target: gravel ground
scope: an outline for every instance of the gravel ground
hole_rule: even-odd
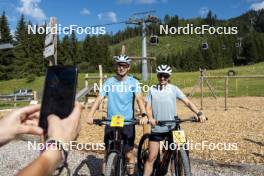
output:
[[[38,156],[38,152],[33,150],[28,150],[27,142],[22,140],[15,140],[4,146],[0,148],[0,176],[8,176],[13,175],[35,158]],[[192,159],[192,172],[194,176],[248,176],[259,176],[264,175],[264,166],[258,165],[245,165],[235,166],[214,164],[213,162],[200,160],[196,159]],[[82,175],[93,176],[100,175],[100,166],[102,162],[103,155],[90,152],[91,153],[76,151],[71,151],[69,157],[69,164],[71,172],[71,175]],[[64,172],[62,175],[66,175]],[[79,174],[73,174],[77,172]]]

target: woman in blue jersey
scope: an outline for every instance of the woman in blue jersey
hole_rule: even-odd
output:
[[[144,176],[150,176],[152,173],[154,163],[158,154],[160,145],[160,141],[164,140],[171,127],[172,126],[165,126],[161,127],[156,125],[157,120],[174,120],[174,118],[177,114],[177,109],[176,104],[177,100],[181,100],[194,114],[195,112],[195,117],[201,122],[205,122],[205,116],[198,109],[185,95],[178,87],[169,83],[169,79],[171,75],[172,71],[171,67],[164,65],[159,65],[156,70],[158,81],[159,81],[157,85],[152,87],[151,88],[146,98],[147,105],[146,106],[146,111],[149,118],[149,122],[152,124],[152,128],[151,133],[149,140],[149,155],[144,167]]]

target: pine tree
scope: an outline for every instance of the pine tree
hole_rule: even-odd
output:
[[[4,50],[0,50],[0,80],[13,78],[12,77],[12,69],[13,71],[12,65],[14,58],[13,49],[6,49]],[[12,35],[11,35],[10,30],[7,18],[4,11],[0,19],[0,32],[1,36],[0,40],[0,44],[3,43],[13,43]]]
[[[213,13],[210,9],[209,11],[206,18],[205,19],[205,23],[211,26],[215,26],[216,22],[216,17],[217,19],[216,15],[213,15]]]
[[[80,63],[81,62],[79,58],[78,49],[78,42],[75,32],[73,32],[70,37],[70,55],[73,65],[76,65]]]
[[[258,11],[258,15],[256,19],[255,26],[256,30],[259,32],[260,32],[264,33],[264,9],[260,9],[262,10]]]
[[[27,24],[25,20],[24,15],[21,15],[20,21],[19,19],[16,29],[15,34],[16,42],[15,40],[16,48],[14,49],[15,53],[15,56],[16,58],[13,65],[14,67],[14,77],[17,78],[22,78],[26,76],[27,76],[28,71],[27,68],[32,66],[32,64],[27,64],[28,60],[29,62],[30,52],[30,44],[29,35],[27,32]]]
[[[5,14],[5,13],[4,11],[0,19],[0,35],[1,33],[0,43],[13,43],[13,41],[9,26],[7,18]]]
[[[61,60],[63,65],[73,65],[73,61],[71,55],[70,43],[70,39],[68,35],[65,35],[61,44],[62,54],[62,58]]]

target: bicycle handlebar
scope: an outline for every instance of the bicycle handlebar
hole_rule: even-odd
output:
[[[177,117],[176,116],[175,120],[165,120],[157,121],[157,125],[163,125],[167,123],[174,123],[179,124],[185,122],[199,122],[193,115],[192,117],[185,119],[181,119]],[[207,116],[206,118],[206,122],[208,120]]]
[[[161,126],[162,125],[166,124],[167,123],[174,123],[179,124],[185,122],[199,122],[193,115],[192,117],[185,119],[181,119],[176,116],[175,119],[176,120],[165,120],[157,121],[157,125]],[[111,120],[107,119],[95,119],[94,118],[93,123],[100,126],[102,125],[106,125],[107,122],[111,122]],[[124,120],[124,122],[129,122],[131,124],[135,125],[139,124],[139,119],[136,119],[132,120]],[[207,116],[206,118],[206,122],[208,120]],[[149,125],[149,122],[148,123]]]
[[[106,125],[107,122],[111,122],[111,120],[107,119],[93,119],[93,123],[100,126],[102,125]],[[124,122],[129,122],[129,123],[134,125],[139,124],[139,120],[135,119],[136,120],[124,120]]]

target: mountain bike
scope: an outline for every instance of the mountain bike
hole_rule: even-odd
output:
[[[189,153],[187,145],[187,138],[186,138],[183,130],[181,130],[180,124],[184,122],[198,122],[195,117],[191,117],[187,119],[181,119],[175,116],[175,120],[158,121],[158,126],[172,125],[174,126],[169,132],[167,136],[165,137],[164,144],[161,149],[154,163],[153,168],[152,176],[162,176],[167,174],[170,166],[170,175],[175,176],[191,176],[191,169],[190,164]],[[144,168],[144,164],[148,157],[148,141],[151,134],[144,134],[141,139],[139,143],[137,157],[137,166],[139,174],[143,176]],[[170,146],[167,149],[166,146]]]
[[[105,176],[124,176],[126,173],[127,169],[127,165],[125,157],[124,148],[124,142],[121,135],[120,129],[124,127],[126,121],[127,122],[134,125],[139,124],[139,120],[126,120],[121,116],[113,116],[110,120],[94,119],[94,124],[99,125],[110,125],[110,127],[114,129],[114,133],[112,139],[108,141],[107,145],[106,164],[105,172]]]

